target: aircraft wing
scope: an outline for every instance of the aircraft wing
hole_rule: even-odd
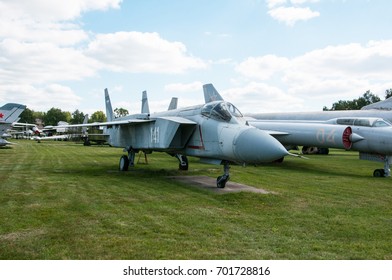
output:
[[[109,127],[107,126],[122,125],[128,125],[153,122],[156,120],[146,119],[129,119],[127,120],[123,120],[104,122],[99,122],[83,124],[65,125],[56,126],[50,127],[54,129],[57,128],[68,128],[87,127],[91,127],[104,126]]]
[[[288,135],[291,133],[287,132],[273,130],[269,130],[261,129],[265,132],[272,136],[277,136]]]

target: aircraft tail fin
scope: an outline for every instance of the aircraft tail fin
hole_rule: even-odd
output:
[[[221,100],[225,100],[222,97],[215,88],[212,84],[207,84],[203,85],[204,96],[205,98],[205,103],[209,103],[213,101]]]
[[[148,92],[144,91],[142,93],[142,102],[141,113],[150,114],[149,104],[148,103],[147,93]]]
[[[87,124],[88,122],[88,114],[86,114],[83,121],[83,124]],[[87,134],[87,127],[82,127],[82,134],[85,135]]]
[[[0,107],[0,123],[12,123],[18,121],[19,117],[20,114],[25,110],[26,106],[24,105],[13,103],[8,103]]]
[[[168,112],[169,110],[173,110],[177,109],[178,99],[177,97],[172,97],[171,101],[168,108]]]
[[[107,121],[109,122],[114,120],[113,110],[112,107],[109,95],[108,90],[109,89],[105,88],[105,97],[106,111]]]

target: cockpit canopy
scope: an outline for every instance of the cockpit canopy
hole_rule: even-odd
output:
[[[202,107],[201,114],[204,116],[218,120],[222,120],[226,122],[229,122],[232,118],[233,116],[238,118],[239,117],[243,117],[243,116],[239,110],[232,104],[228,102],[222,101],[216,101],[214,102],[208,103],[203,106],[205,107]]]
[[[339,118],[335,120],[337,124],[346,125],[358,126],[375,127],[387,127],[392,126],[392,124],[387,121],[383,119],[377,118]]]

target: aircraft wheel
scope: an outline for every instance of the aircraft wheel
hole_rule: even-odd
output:
[[[129,166],[129,160],[127,156],[126,155],[122,155],[124,156],[121,156],[119,164],[119,170],[122,171],[127,171]]]
[[[223,176],[219,176],[217,179],[217,188],[225,188],[225,186],[227,182],[229,179],[229,177],[225,175],[221,175]]]
[[[373,176],[376,177],[384,177],[385,175],[385,171],[382,169],[378,169],[374,170]]]
[[[283,163],[284,159],[284,157],[281,158],[276,160],[275,159],[274,163]]]

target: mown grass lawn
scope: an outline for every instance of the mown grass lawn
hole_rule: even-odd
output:
[[[155,153],[148,156],[149,164],[139,164],[131,171],[123,173],[117,171],[118,161],[123,150],[117,148],[94,146],[88,147],[70,142],[46,142],[18,141],[18,145],[0,150],[0,259],[392,259],[392,178],[372,178],[374,168],[382,168],[381,164],[358,160],[357,153],[333,150],[329,156],[310,156],[309,160],[286,158],[283,164],[270,164],[244,167],[231,166],[231,180],[274,192],[274,194],[236,193],[218,194],[171,180],[166,176],[185,175],[205,175],[216,177],[222,173],[222,166],[200,164],[197,159],[191,157],[189,172],[177,171],[177,160],[165,154]]]

